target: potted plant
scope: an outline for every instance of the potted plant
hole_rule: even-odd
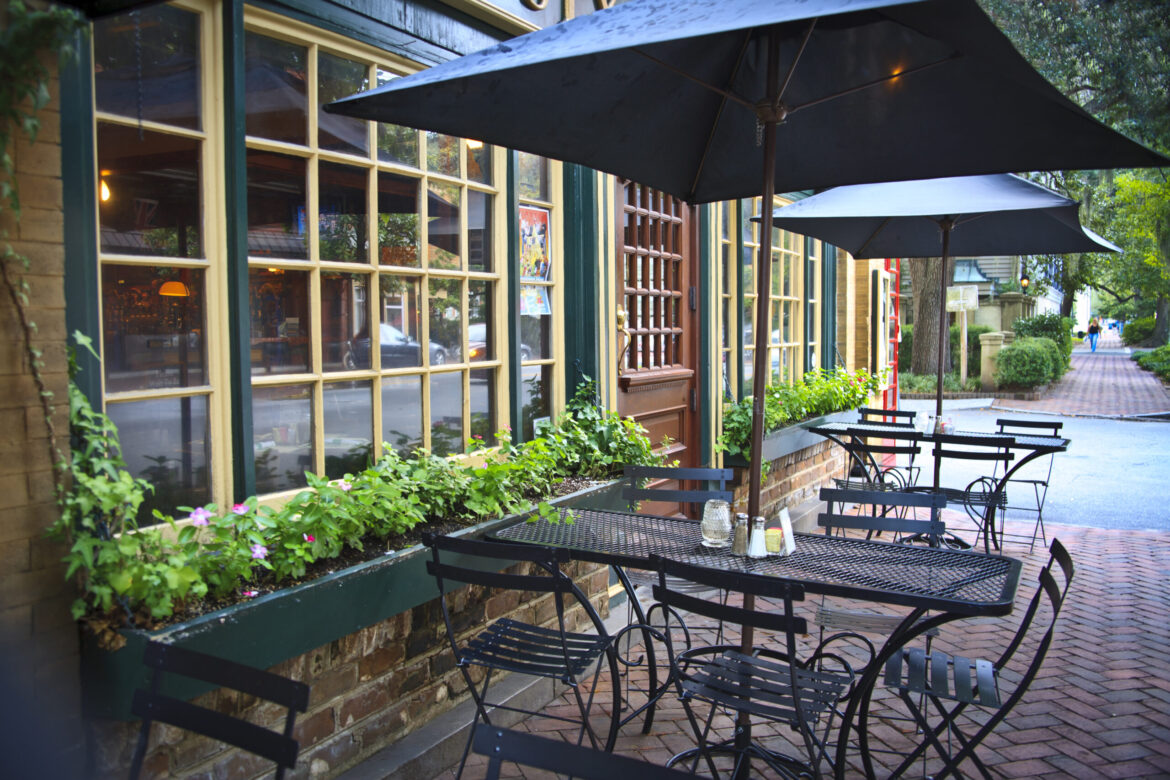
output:
[[[763,445],[764,462],[769,462],[822,441],[823,437],[808,432],[805,428],[850,417],[852,411],[865,403],[880,387],[882,379],[863,368],[853,373],[840,368],[807,372],[801,380],[791,385],[782,384],[767,386],[764,405],[765,419],[765,435]],[[750,456],[750,435],[754,399],[747,397],[739,402],[725,406],[723,417],[723,428],[716,447],[725,454],[724,462],[729,466],[747,467]]]

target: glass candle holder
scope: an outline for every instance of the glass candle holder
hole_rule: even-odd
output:
[[[730,504],[725,500],[713,499],[706,502],[701,523],[702,541],[703,545],[710,548],[725,548],[731,546],[731,534],[732,530]]]

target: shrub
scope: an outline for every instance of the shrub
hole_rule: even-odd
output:
[[[1037,339],[1018,339],[997,354],[995,380],[998,387],[1027,389],[1043,385],[1049,381],[1053,373],[1050,353]]]
[[[898,369],[900,374],[902,374],[910,371],[912,362],[913,344],[913,334],[914,326],[910,324],[902,326],[901,332],[902,334],[902,339],[899,345]]]
[[[1133,358],[1142,368],[1153,372],[1164,380],[1170,380],[1170,344],[1151,351],[1137,354]]]
[[[1058,381],[1064,374],[1067,369],[1067,364],[1063,354],[1056,342],[1049,338],[1045,337],[1038,337],[1030,340],[1034,341],[1042,347],[1047,353],[1050,363],[1051,370],[1050,381]]]
[[[901,393],[925,393],[934,394],[937,389],[937,375],[930,375],[907,373],[900,373],[898,379]],[[960,386],[960,375],[955,372],[945,373],[943,379],[943,386],[944,392],[976,392],[981,389],[980,378],[976,375],[969,375],[965,386]]]
[[[1065,368],[1067,366],[1072,350],[1071,320],[1063,317],[1056,313],[1045,313],[1026,318],[1017,319],[1011,327],[1018,337],[1045,337],[1054,341],[1063,354]]]
[[[1122,334],[1122,340],[1127,345],[1133,345],[1141,343],[1149,339],[1154,330],[1155,324],[1155,318],[1151,316],[1137,319],[1125,325]]]
[[[980,334],[988,333],[993,330],[990,326],[982,325],[969,325],[967,331],[967,376],[978,376],[981,371],[981,343],[979,339]],[[961,356],[960,345],[960,328],[957,324],[950,327],[949,333],[952,362],[957,373]]]

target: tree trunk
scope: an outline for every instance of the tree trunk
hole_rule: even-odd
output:
[[[1065,292],[1062,295],[1060,310],[1060,315],[1063,317],[1072,317],[1073,308],[1075,303],[1075,293]]]
[[[1146,345],[1155,347],[1170,343],[1170,299],[1165,296],[1159,296],[1156,301],[1155,312],[1155,327]]]
[[[936,375],[938,363],[939,309],[946,303],[940,299],[939,287],[941,274],[945,273],[948,284],[953,280],[954,260],[949,260],[946,269],[942,268],[941,258],[909,259],[914,311],[914,333],[911,363],[911,372],[915,374]],[[949,338],[945,338],[944,366],[950,368],[951,362]]]

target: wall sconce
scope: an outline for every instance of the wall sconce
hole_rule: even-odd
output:
[[[175,280],[170,280],[163,283],[160,287],[158,293],[160,296],[173,297],[189,297],[191,294],[190,289],[183,282]]]
[[[1022,289],[1026,291],[1030,283],[1030,277],[1025,270],[1020,279],[1020,285]]]

